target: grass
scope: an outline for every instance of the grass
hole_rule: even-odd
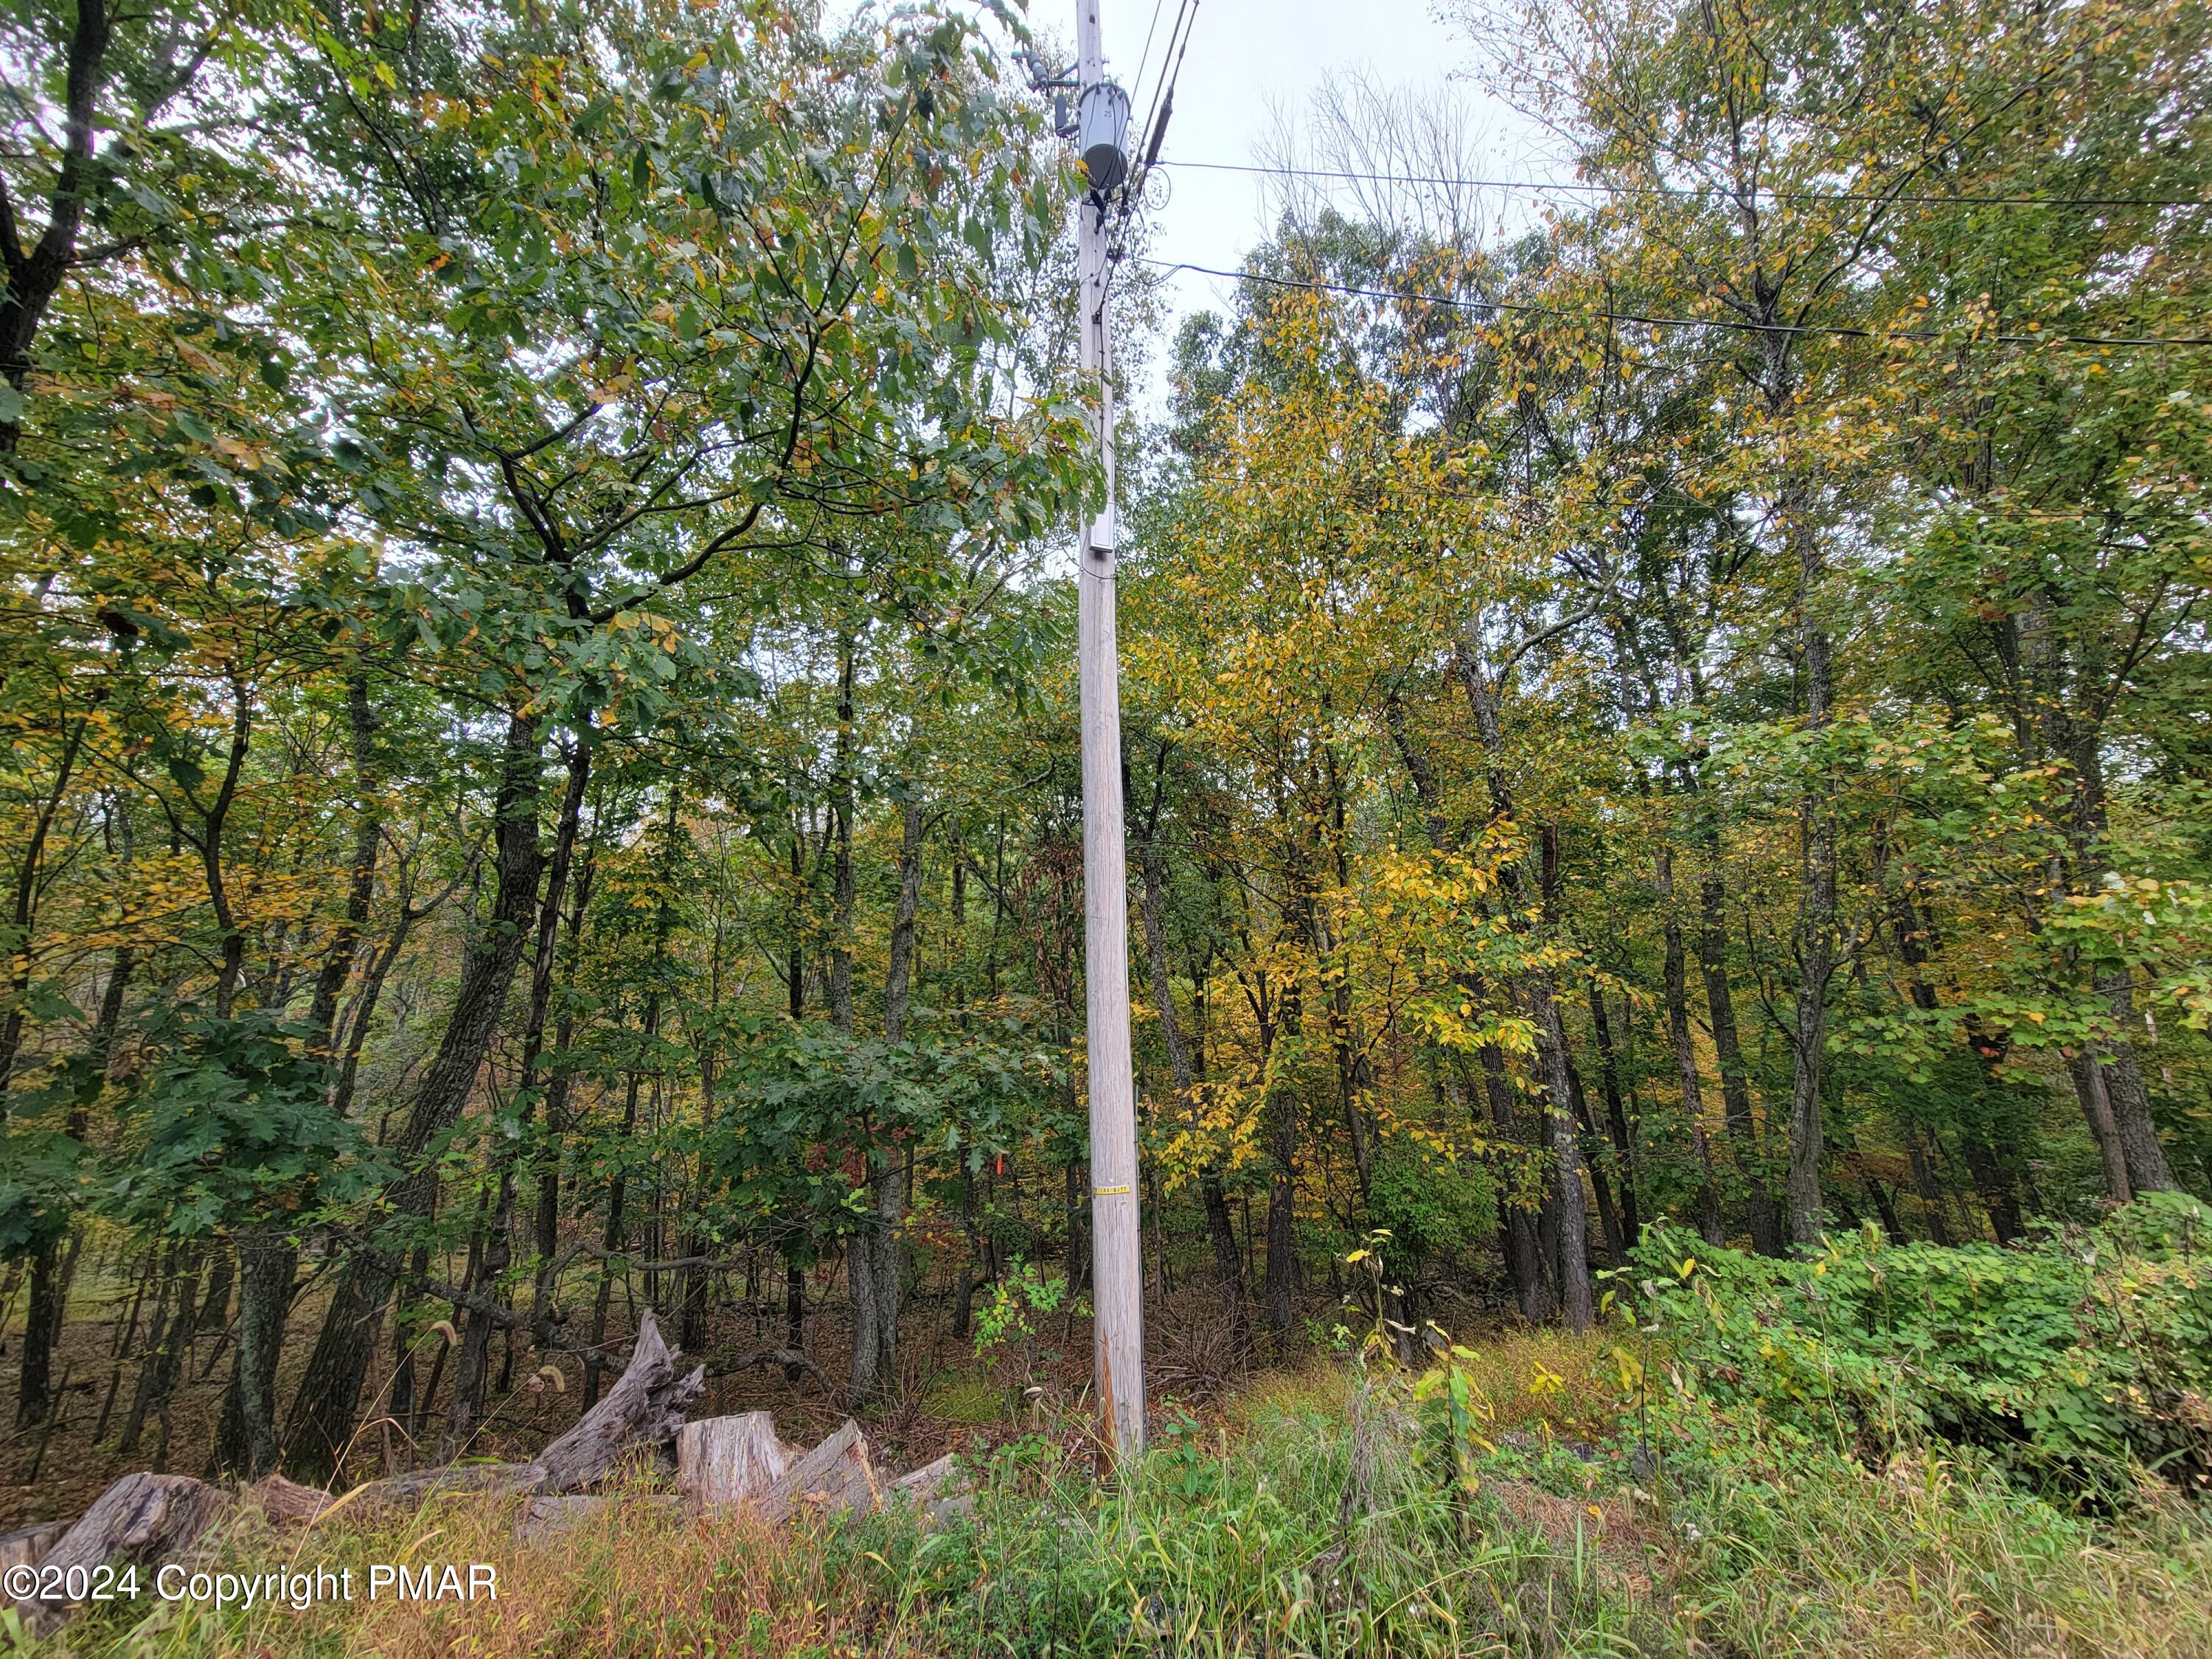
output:
[[[1465,1368],[1493,1410],[1471,1491],[1453,1482],[1401,1382],[1334,1364],[1258,1379],[1207,1421],[1160,1413],[1156,1449],[1133,1480],[1103,1487],[1079,1425],[1034,1433],[993,1455],[975,1525],[927,1537],[898,1519],[771,1532],[738,1517],[693,1520],[638,1494],[623,1504],[621,1523],[520,1546],[511,1506],[454,1502],[379,1529],[236,1537],[224,1554],[254,1571],[295,1559],[488,1562],[499,1569],[499,1603],[206,1611],[172,1606],[138,1620],[112,1609],[68,1632],[55,1650],[92,1656],[692,1654],[832,1656],[1382,1656],[1679,1654],[1686,1656],[2212,1655],[2212,1549],[2203,1516],[2159,1498],[2117,1520],[2069,1515],[2021,1492],[1972,1454],[1903,1458],[1878,1471],[1743,1422],[1674,1416],[1656,1439],[1665,1458],[1656,1468],[1617,1435],[1619,1385],[1607,1343],[1534,1332],[1480,1345]]]

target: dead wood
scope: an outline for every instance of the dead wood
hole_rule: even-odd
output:
[[[544,1472],[537,1490],[550,1494],[573,1492],[606,1479],[635,1449],[667,1444],[683,1426],[686,1410],[706,1388],[703,1365],[679,1377],[677,1373],[678,1355],[663,1340],[650,1310],[642,1316],[629,1364],[614,1386],[577,1424],[548,1447],[534,1462]]]
[[[36,1565],[68,1529],[69,1522],[52,1522],[33,1524],[0,1535],[0,1571],[15,1565]]]
[[[678,1485],[693,1501],[707,1506],[724,1506],[758,1499],[787,1474],[800,1454],[777,1437],[771,1413],[759,1411],[686,1423],[677,1436]]]
[[[927,1523],[940,1527],[972,1513],[975,1506],[972,1483],[951,1453],[895,1480],[886,1495],[888,1500],[917,1505]]]
[[[280,1474],[270,1474],[246,1488],[243,1495],[247,1501],[258,1506],[270,1522],[279,1524],[311,1524],[337,1501],[331,1493],[322,1489],[291,1481]]]
[[[881,1506],[881,1490],[871,1462],[866,1437],[854,1420],[848,1418],[840,1429],[798,1460],[763,1496],[760,1507],[768,1518],[778,1521],[798,1512],[803,1506],[825,1515],[855,1510],[870,1513]]]
[[[112,1484],[39,1562],[40,1570],[60,1569],[65,1588],[70,1568],[94,1569],[105,1563],[146,1563],[156,1558],[174,1559],[192,1545],[231,1500],[224,1491],[191,1477],[139,1472],[126,1475]],[[29,1598],[14,1602],[27,1632],[42,1635],[60,1624],[74,1608],[73,1602]]]
[[[667,1346],[649,1310],[641,1319],[629,1363],[613,1387],[577,1423],[528,1463],[449,1464],[368,1483],[343,1501],[344,1508],[416,1507],[434,1496],[529,1493],[550,1496],[577,1492],[609,1479],[639,1452],[666,1447],[684,1424],[685,1410],[706,1387],[703,1366],[677,1375],[678,1352]]]

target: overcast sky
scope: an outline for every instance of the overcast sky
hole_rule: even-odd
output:
[[[1437,19],[1433,0],[1199,0],[1163,154],[1164,176],[1148,189],[1142,209],[1152,225],[1150,253],[1161,259],[1233,270],[1271,228],[1265,180],[1252,174],[1206,170],[1175,162],[1252,163],[1282,114],[1296,118],[1330,73],[1356,69],[1382,85],[1445,93],[1466,102],[1481,134],[1485,177],[1546,177],[1541,142],[1528,126],[1460,75],[1472,57],[1464,35]],[[1162,55],[1178,0],[1159,0],[1156,29],[1154,0],[1102,0],[1109,74],[1133,92],[1139,120],[1152,104]],[[1224,307],[1234,283],[1188,273],[1176,273],[1170,289],[1173,313],[1155,344],[1139,402],[1150,404],[1159,396],[1158,370],[1176,321],[1193,309]],[[1075,0],[1031,0],[1028,18],[1042,33],[1073,42]],[[1139,64],[1152,30],[1151,59]]]

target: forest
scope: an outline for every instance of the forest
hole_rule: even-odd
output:
[[[1084,172],[1024,65],[1057,55],[1069,19],[953,0],[837,13],[787,1],[18,0],[0,25],[0,1528],[65,1523],[131,1471],[331,1492],[542,1453],[661,1338],[706,1370],[694,1417],[763,1410],[813,1441],[850,1416],[898,1468],[956,1452],[978,1489],[954,1525],[672,1521],[659,1503],[526,1557],[495,1504],[437,1520],[526,1587],[509,1609],[95,1607],[56,1639],[70,1652],[2212,1654],[2212,14],[2193,0],[1443,0],[1472,82],[1554,140],[1571,184],[1520,193],[1469,178],[1451,105],[1355,82],[1297,117],[1269,237],[1234,274],[1234,304],[1164,325],[1169,246],[1143,207],[1164,125],[1112,201],[1123,810],[1151,1454],[1118,1470],[1095,1444],[1074,526],[1103,499],[1074,284]],[[222,1539],[238,1560],[413,1546],[428,1511]],[[0,1644],[41,1641],[11,1579]]]

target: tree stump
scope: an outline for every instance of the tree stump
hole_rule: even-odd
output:
[[[574,1492],[605,1479],[635,1447],[665,1444],[684,1426],[685,1411],[706,1388],[703,1365],[678,1378],[676,1372],[677,1354],[662,1339],[654,1316],[648,1309],[642,1316],[629,1362],[614,1386],[577,1424],[548,1447],[534,1462],[542,1473],[536,1489],[545,1495]]]
[[[760,1498],[787,1474],[799,1454],[777,1437],[771,1413],[758,1411],[685,1423],[677,1436],[678,1485],[689,1498],[704,1506],[725,1506]]]
[[[143,1562],[178,1554],[195,1541],[230,1500],[222,1491],[191,1477],[139,1473],[125,1475],[111,1485],[38,1564],[44,1568],[94,1568],[110,1561]],[[73,1603],[30,1599],[14,1603],[27,1632],[40,1636],[59,1624],[73,1609]]]
[[[799,1459],[765,1492],[760,1503],[763,1514],[772,1521],[784,1519],[805,1506],[826,1515],[855,1510],[872,1512],[881,1506],[881,1491],[872,1465],[866,1438],[856,1422],[848,1418],[839,1430]]]
[[[39,1523],[0,1534],[0,1571],[16,1565],[36,1565],[66,1532],[70,1524],[62,1521]]]

